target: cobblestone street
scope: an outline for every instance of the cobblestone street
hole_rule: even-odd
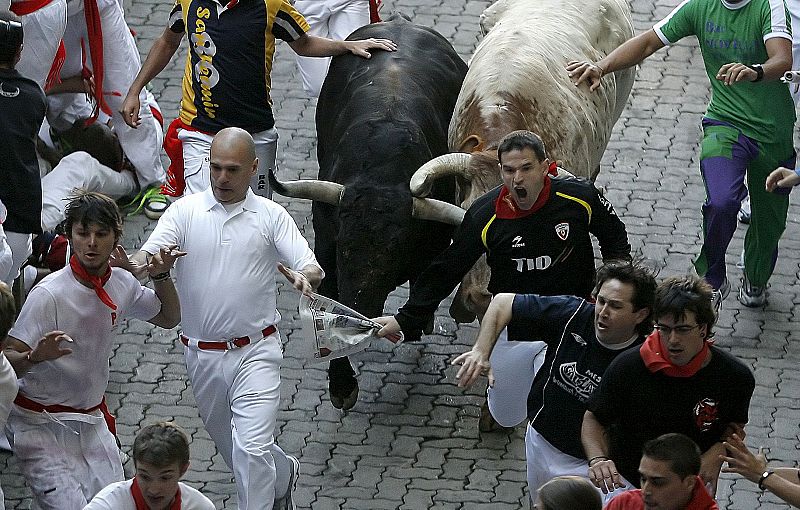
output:
[[[362,390],[357,405],[344,415],[330,406],[325,367],[303,360],[297,293],[282,283],[278,305],[283,318],[279,327],[285,346],[277,443],[302,462],[295,500],[299,509],[510,510],[530,507],[526,486],[523,426],[511,434],[478,434],[477,419],[485,383],[466,391],[457,387],[450,361],[473,344],[478,324],[456,325],[447,314],[447,302],[440,307],[433,335],[393,348],[385,341],[354,357]],[[709,97],[708,83],[695,38],[654,54],[639,71],[629,104],[616,126],[597,180],[627,226],[633,249],[662,266],[661,276],[687,273],[701,245],[700,206],[705,196],[698,168],[699,123]],[[800,259],[800,207],[792,205],[766,309],[747,309],[736,300],[741,270],[736,268],[745,230],[741,224],[728,253],[728,269],[733,291],[725,302],[716,331],[717,345],[730,350],[754,370],[757,386],[750,408],[747,442],[751,446],[763,445],[777,464],[794,465],[800,458],[800,370],[800,338],[796,332],[800,303],[797,266]],[[133,319],[121,328],[111,365],[108,406],[116,414],[120,441],[128,452],[140,426],[160,420],[175,420],[191,434],[191,467],[184,479],[210,497],[220,509],[236,509],[235,487],[230,472],[202,426],[187,379],[178,330],[163,330]],[[279,134],[279,178],[316,178],[315,100],[306,99],[290,48],[279,43],[272,77],[274,106]],[[396,9],[433,28],[449,39],[466,62],[479,40],[479,14],[491,3],[484,0],[384,0],[383,18]],[[134,0],[126,6],[127,21],[136,31],[143,58],[166,24],[172,3],[154,0]],[[745,510],[790,508],[743,478],[724,475],[717,496],[720,508]],[[167,122],[176,116],[186,49],[151,84]],[[30,509],[29,492],[10,453],[0,453],[1,480],[8,508]],[[677,0],[631,0],[636,33],[649,28],[678,4]],[[127,220],[123,242],[129,250],[140,247],[154,225],[142,215]],[[274,197],[289,210],[312,244],[310,202]],[[384,310],[392,314],[406,300],[406,287],[391,295]]]

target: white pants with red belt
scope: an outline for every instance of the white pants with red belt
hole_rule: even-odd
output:
[[[47,78],[66,28],[67,20],[67,5],[66,0],[52,0],[49,4],[31,13],[21,16],[24,34],[24,42],[20,61],[15,68],[23,75],[35,81],[44,89]]]
[[[253,344],[229,350],[202,350],[193,346],[192,342],[200,339],[190,339],[190,346],[185,347],[187,371],[200,415],[209,434],[226,463],[234,473],[237,489],[239,510],[271,510],[277,488],[289,482],[276,481],[276,464],[288,465],[283,452],[274,442],[275,425],[280,399],[280,367],[283,356],[279,333],[275,333]],[[288,474],[282,477],[288,480]]]
[[[36,413],[13,405],[6,428],[6,433],[21,471],[32,492],[33,498],[32,508],[44,510],[80,510],[103,488],[111,483],[124,480],[124,476],[118,446],[99,410],[87,415],[68,413]]]
[[[184,196],[205,191],[210,185],[210,149],[213,136],[202,132],[185,129],[179,129],[177,138],[181,141],[183,152],[185,185]],[[275,169],[278,135],[277,129],[273,128],[252,134],[258,164],[256,175],[252,178],[250,186],[256,195],[271,198],[271,193],[267,177],[269,169]]]
[[[116,0],[96,0],[100,14],[103,38],[104,72],[103,92],[105,100],[112,111],[111,122],[126,155],[136,169],[139,183],[142,187],[157,183],[164,183],[165,173],[160,160],[160,150],[162,139],[154,123],[153,115],[147,104],[147,97],[144,89],[140,94],[140,111],[141,125],[135,129],[128,126],[123,120],[119,111],[129,87],[141,68],[140,58],[135,42],[123,17],[122,9]],[[66,59],[60,76],[67,77],[79,75],[83,67],[81,48],[82,39],[87,53],[86,64],[90,69],[94,68],[88,55],[89,47],[83,0],[74,0],[70,2],[67,27],[64,37]],[[82,95],[71,94],[66,97],[50,101],[48,117],[52,125],[58,129],[63,128],[53,120],[64,110],[72,107],[73,101],[81,101]],[[66,119],[67,123],[77,119]]]
[[[296,0],[294,6],[305,18],[310,26],[309,35],[328,38],[336,40],[343,40],[359,27],[370,24],[369,0]],[[310,97],[318,97],[329,67],[331,58],[305,57],[297,56],[297,62],[302,78],[305,91]]]

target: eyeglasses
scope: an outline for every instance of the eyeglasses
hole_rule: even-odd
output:
[[[687,325],[683,325],[672,327],[667,326],[659,324],[655,324],[654,329],[657,330],[661,334],[668,337],[674,332],[676,335],[681,336],[685,335],[689,333],[693,330],[701,326],[700,324],[696,324],[691,326]]]

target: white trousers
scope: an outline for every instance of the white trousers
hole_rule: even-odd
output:
[[[487,389],[487,401],[490,412],[497,422],[504,427],[514,427],[527,419],[527,401],[534,377],[543,363],[546,352],[546,343],[538,341],[526,342],[508,341],[506,328],[501,333],[490,357],[490,361],[495,380],[495,384]]]
[[[184,172],[186,187],[184,191],[184,196],[205,191],[210,185],[210,150],[213,136],[202,132],[180,129],[178,133],[178,137],[182,144],[184,163]],[[269,169],[275,169],[278,135],[278,131],[274,128],[252,134],[255,145],[255,150],[258,161],[258,166],[256,174],[251,181],[250,187],[256,195],[271,198],[271,193],[267,177]]]
[[[215,351],[185,347],[187,370],[200,415],[209,434],[226,463],[234,473],[237,489],[239,510],[272,510],[276,491],[276,458],[280,457],[281,464],[288,465],[283,452],[274,443],[275,422],[280,401],[280,366],[283,355],[279,334],[276,332],[258,342],[239,349]]]
[[[575,476],[587,478],[588,474],[588,465],[586,460],[577,458],[560,451],[550,443],[529,423],[527,427],[525,439],[526,450],[527,477],[529,493],[534,501],[539,488],[545,483],[557,476]],[[605,495],[601,494],[604,505],[619,494],[633,488],[632,484],[623,478],[624,487]]]
[[[310,26],[309,35],[339,40],[343,40],[359,27],[369,24],[370,20],[368,0],[296,0],[294,6],[305,18]],[[303,82],[304,89],[309,96],[318,97],[329,67],[331,58],[305,57],[297,56],[297,62]]]
[[[109,430],[101,413],[97,411],[91,415],[79,415],[60,413],[49,415],[27,411],[14,406],[9,417],[6,432],[21,471],[31,490],[33,497],[32,509],[51,510],[80,510],[103,488],[111,483],[124,480],[124,476],[118,448],[114,437]]]
[[[136,169],[139,184],[143,187],[165,181],[165,173],[160,160],[160,150],[162,139],[156,128],[152,113],[147,104],[147,97],[144,90],[139,94],[141,126],[134,129],[125,124],[119,111],[130,86],[141,67],[139,54],[134,40],[124,19],[119,3],[115,0],[97,0],[103,33],[104,74],[103,95],[113,113],[111,122],[126,155]],[[74,0],[75,6],[70,5],[67,27],[64,38],[67,57],[61,74],[63,78],[80,74],[82,67],[81,43],[83,39],[87,54],[86,66],[93,68],[89,52],[88,39],[83,2]],[[48,116],[52,125],[58,129],[78,118],[62,118],[60,123],[53,121],[66,109],[72,108],[85,112],[85,108],[75,108],[74,101],[80,102],[83,96],[72,94],[48,103],[52,111]]]
[[[6,358],[4,354],[0,353],[0,431],[4,430],[13,401],[17,393],[17,377],[10,363]],[[0,486],[0,510],[5,510],[3,492]]]
[[[6,277],[5,282],[10,288],[13,284],[13,280],[17,278],[20,269],[32,252],[32,235],[6,231],[7,244],[11,250],[12,256],[11,268]]]
[[[8,244],[5,232],[3,229],[2,224],[0,224],[0,281],[5,282],[9,279],[13,280],[10,276],[11,270],[13,266],[13,255],[11,249]]]
[[[34,12],[21,16],[24,34],[24,43],[20,61],[16,67],[21,74],[35,81],[44,89],[46,80],[53,63],[67,24],[67,5],[66,0],[52,0],[49,4]]]
[[[116,200],[136,191],[136,179],[129,171],[117,172],[103,165],[87,153],[79,151],[65,156],[53,170],[42,178],[43,199],[42,222],[42,227],[45,231],[54,229],[57,225],[65,219],[64,214],[66,203],[64,199],[76,188],[100,192]]]

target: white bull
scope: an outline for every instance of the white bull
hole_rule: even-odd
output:
[[[500,183],[496,150],[502,138],[511,131],[525,129],[539,134],[545,143],[550,158],[576,175],[595,178],[614,125],[626,104],[635,76],[633,68],[604,76],[604,85],[591,94],[585,84],[577,88],[571,81],[564,66],[570,60],[598,61],[633,35],[630,11],[626,0],[499,0],[484,11],[481,17],[481,24],[486,34],[473,55],[449,127],[448,143],[452,153],[435,159],[419,169],[410,183],[414,196],[425,196],[434,180],[440,176],[456,174],[461,177],[460,202],[465,209],[477,198]],[[485,287],[488,280],[488,267],[466,276],[450,314],[459,321],[471,321],[477,313],[481,317],[490,297]]]

